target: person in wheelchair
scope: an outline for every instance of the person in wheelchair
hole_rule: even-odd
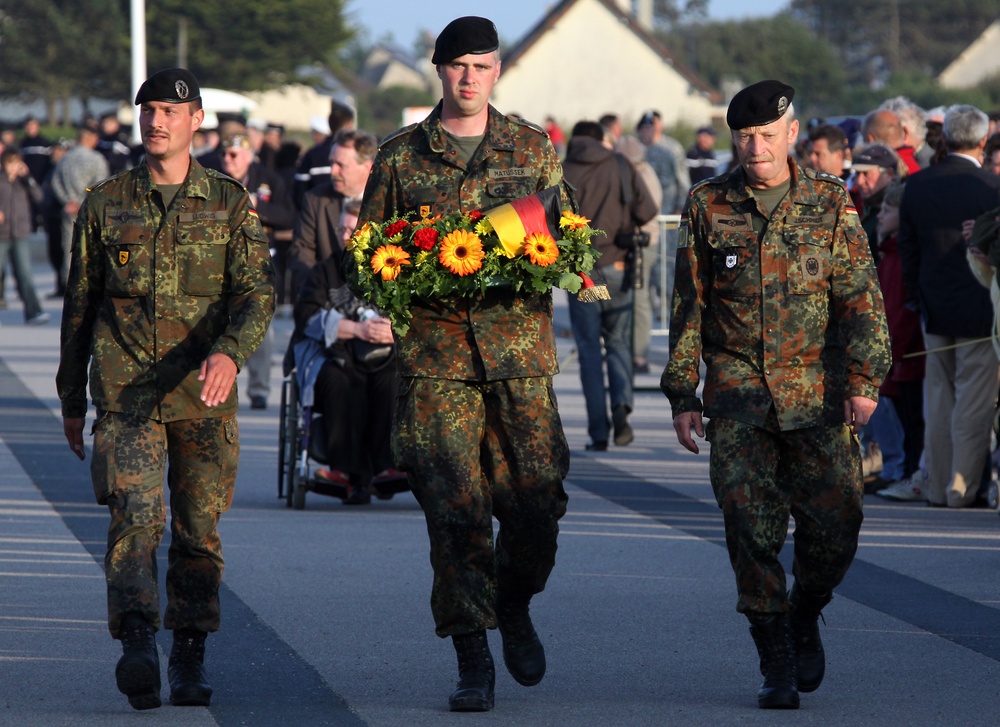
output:
[[[354,297],[343,281],[340,268],[344,242],[350,238],[357,220],[358,202],[346,206],[336,235],[342,244],[330,257],[314,266],[293,308],[295,327],[289,346],[301,393],[302,405],[323,413],[327,435],[324,449],[329,469],[317,469],[316,478],[347,488],[346,504],[370,504],[372,491],[384,483],[404,479],[405,475],[395,469],[390,450],[390,429],[398,382],[395,364],[396,351],[390,321]]]

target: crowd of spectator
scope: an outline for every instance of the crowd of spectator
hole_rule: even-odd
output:
[[[925,111],[904,97],[891,98],[859,119],[848,117],[834,125],[816,117],[805,123],[794,153],[800,166],[841,178],[848,188],[877,263],[893,339],[893,366],[875,416],[862,435],[866,489],[885,498],[959,507],[983,505],[993,474],[990,437],[1000,379],[1000,369],[989,341],[994,322],[987,283],[996,287],[992,277],[974,276],[967,258],[961,224],[1000,206],[1000,136],[997,113],[988,116],[968,106]],[[595,121],[581,120],[567,138],[552,116],[544,123],[576,185],[589,190],[583,212],[595,218],[613,217],[615,229],[596,245],[606,245],[604,275],[629,288],[628,295],[603,314],[585,326],[579,315],[572,318],[580,349],[597,353],[581,378],[588,401],[592,449],[606,448],[610,424],[617,445],[630,443],[631,379],[650,370],[648,355],[656,296],[671,297],[673,259],[659,260],[660,223],[636,205],[654,207],[662,216],[681,213],[690,187],[721,172],[727,138],[710,125],[699,128],[689,149],[667,134],[658,110],[643,113],[630,134],[618,114],[606,113]],[[196,136],[192,153],[205,166],[227,172],[248,187],[268,235],[275,265],[279,303],[289,310],[313,268],[343,246],[343,211],[360,200],[378,141],[355,128],[352,110],[334,100],[328,117],[311,119],[313,146],[303,149],[280,125],[229,114],[212,115]],[[34,117],[0,136],[4,172],[0,180],[0,242],[0,307],[4,307],[5,272],[13,273],[28,324],[46,323],[28,265],[27,236],[42,229],[57,284],[48,297],[62,297],[74,218],[88,187],[137,163],[137,153],[115,113],[81,122],[75,142],[47,140]],[[252,407],[267,407],[273,334],[250,363]],[[627,249],[614,245],[623,232],[645,232],[655,244]],[[609,162],[595,196],[588,164]],[[668,266],[668,290],[660,290],[650,273],[660,265]],[[947,233],[932,232],[928,226],[947,223]],[[933,427],[924,427],[931,408],[936,412]],[[631,171],[625,174],[613,159],[622,159]],[[634,182],[637,192],[622,197]]]

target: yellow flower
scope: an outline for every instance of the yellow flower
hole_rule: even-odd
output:
[[[350,251],[364,251],[368,249],[372,233],[372,225],[366,222],[360,229],[356,231],[347,244],[346,249]]]
[[[494,231],[493,227],[488,218],[484,216],[476,224],[474,229],[476,233],[482,236],[486,236]]]
[[[529,257],[531,262],[542,267],[546,267],[556,261],[559,253],[558,247],[551,235],[543,232],[537,232],[527,236],[524,242],[524,251]]]
[[[457,229],[446,235],[440,243],[439,260],[444,267],[454,274],[461,276],[471,274],[480,269],[484,254],[480,238],[467,230]]]
[[[574,213],[568,210],[563,210],[559,224],[560,228],[564,228],[572,230],[580,229],[586,226],[590,221],[589,219]]]
[[[381,274],[383,281],[395,280],[400,274],[402,266],[410,264],[410,255],[398,245],[386,244],[376,250],[371,260],[371,267],[376,274]]]

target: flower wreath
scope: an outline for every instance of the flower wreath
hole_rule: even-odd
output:
[[[589,220],[566,209],[558,213],[558,188],[551,188],[539,194],[485,212],[455,213],[412,221],[395,216],[382,223],[368,222],[355,232],[346,248],[355,261],[355,282],[366,300],[387,315],[399,336],[408,332],[413,298],[435,299],[452,296],[474,296],[496,286],[508,286],[519,292],[542,294],[556,286],[579,295],[580,300],[591,301],[610,298],[605,286],[596,286],[587,275],[600,253],[593,248],[589,240],[597,231],[589,226]],[[539,208],[539,197],[548,205],[554,200],[558,218],[553,213],[521,217],[525,204]]]

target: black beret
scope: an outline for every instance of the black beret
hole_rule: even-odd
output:
[[[778,120],[786,112],[794,97],[794,88],[776,80],[766,80],[751,85],[738,92],[730,103],[727,114],[727,124],[733,130],[766,125]]]
[[[201,98],[200,89],[197,79],[189,70],[182,68],[173,68],[160,71],[152,75],[140,86],[135,99],[135,105],[150,101],[157,101],[171,103],[186,103]]]
[[[485,18],[473,16],[466,16],[451,21],[436,39],[434,53],[431,60],[434,65],[444,64],[467,54],[481,55],[495,51],[499,48],[498,34],[493,22]]]

